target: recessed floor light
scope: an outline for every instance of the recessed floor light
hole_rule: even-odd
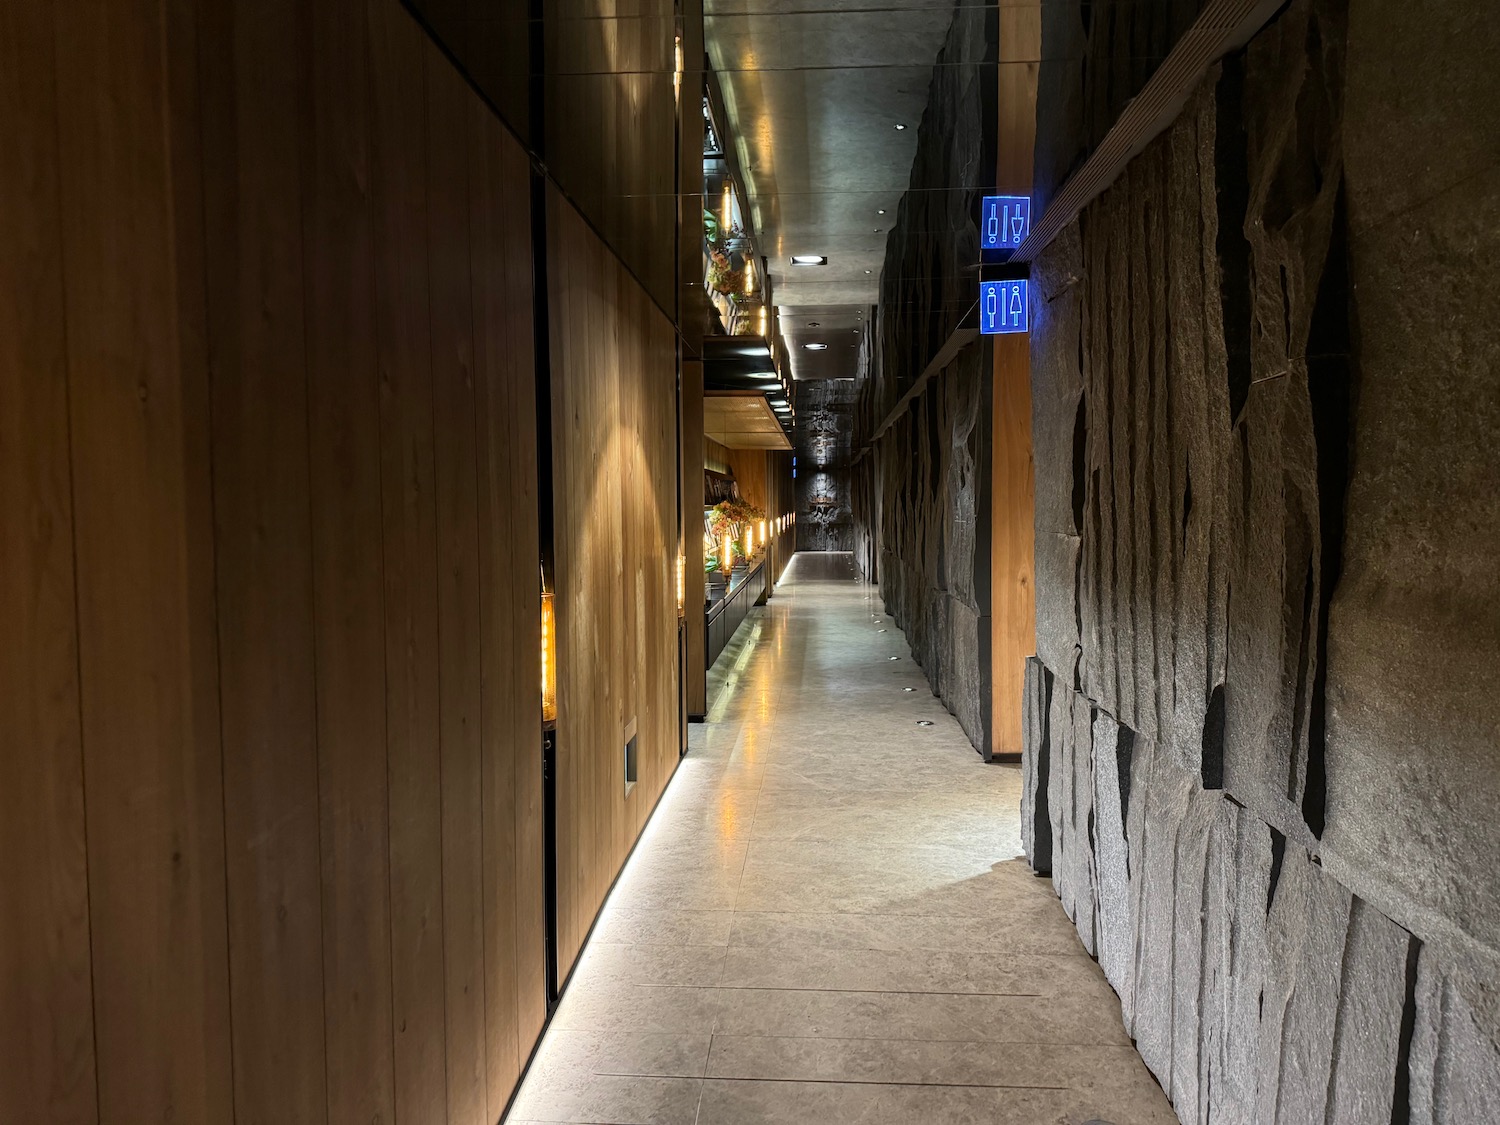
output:
[[[904,124],[897,123],[894,127],[897,131],[903,131],[908,127]]]
[[[804,349],[816,351],[826,350],[828,345],[825,343],[808,343],[803,345]]]
[[[820,255],[793,255],[790,262],[794,265],[808,266],[819,265],[826,265],[828,262],[828,257]]]
[[[931,727],[935,724],[930,720],[918,720],[915,724],[921,727]]]
[[[871,274],[872,272],[871,270],[867,269],[863,272],[867,275]]]
[[[888,659],[891,661],[895,661],[899,660],[899,656],[890,656]]]
[[[913,687],[905,687],[901,690],[905,693],[913,693],[917,690]]]
[[[886,209],[878,209],[877,212],[878,215],[884,215],[887,213]]]

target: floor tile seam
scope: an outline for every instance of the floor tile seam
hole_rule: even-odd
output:
[[[887,1087],[918,1089],[995,1090],[1031,1090],[1049,1092],[1069,1092],[1090,1089],[1087,1087],[1018,1083],[957,1082],[937,1081],[908,1081],[837,1078],[751,1077],[705,1074],[703,1082],[770,1082],[794,1084]]]
[[[993,1090],[1029,1090],[1059,1092],[1086,1090],[1091,1087],[1014,1083],[938,1081],[907,1081],[849,1078],[827,1078],[704,1074],[700,1076],[687,1075],[597,1071],[592,1073],[596,1077],[637,1078],[713,1082],[768,1083],[810,1085],[863,1086],[878,1087]]]
[[[917,956],[933,954],[960,954],[968,951],[946,947],[894,947],[884,946],[848,947],[835,945],[770,943],[758,945],[732,941],[727,948],[731,951],[784,949],[794,954],[812,951],[820,951],[856,956],[862,953],[884,953]],[[1078,953],[1046,953],[1023,954],[1027,956],[1055,958],[1079,965],[1098,963],[1081,948]],[[662,944],[661,948],[667,948],[671,945]]]
[[[713,1045],[713,1033],[711,1030],[705,1050],[703,1065],[703,1074],[700,1078],[699,1094],[694,1115],[694,1125],[698,1123],[701,1116],[702,1106],[709,1065],[712,1057]]]
[[[985,1049],[998,1045],[1032,1047],[1042,1050],[1054,1050],[1058,1049],[1103,1052],[1118,1055],[1132,1063],[1140,1057],[1133,1042],[1109,1043],[1060,1041],[1056,1042],[1014,1041],[968,1037],[894,1038],[887,1036],[840,1036],[788,1034],[780,1035],[745,1033],[717,1033],[712,1037],[717,1041],[767,1041],[787,1040],[799,1042],[835,1044],[845,1042],[853,1044],[884,1044],[899,1048],[912,1045],[963,1046]]]
[[[659,982],[618,980],[611,983],[622,984],[641,989],[776,993],[797,994],[936,997],[955,998],[986,998],[1055,999],[1055,994],[1041,993],[996,991],[982,992],[941,989],[899,989],[804,987],[746,984],[675,984]]]
[[[1053,994],[1043,993],[1000,991],[967,991],[948,989],[880,988],[739,984],[721,984],[714,987],[727,992],[772,992],[794,994],[899,996],[1047,999]]]
[[[880,910],[874,910],[866,912],[848,912],[858,915],[875,918],[892,918],[923,917],[923,915],[908,915],[898,911]],[[806,908],[783,910],[776,913],[796,914],[810,913]],[[984,913],[958,915],[958,917],[973,918],[977,920],[987,917]],[[746,907],[746,912],[755,913],[765,913],[770,912]],[[736,905],[725,909],[741,910],[740,906]]]
[[[607,978],[589,983],[597,985],[623,985],[640,988],[711,989],[726,992],[766,992],[835,995],[899,996],[1045,999],[1056,998],[1057,994],[1016,991],[974,991],[949,988],[879,988],[746,984],[724,983],[722,976],[728,966],[721,966],[721,978],[711,983],[689,984],[630,979],[625,977]]]

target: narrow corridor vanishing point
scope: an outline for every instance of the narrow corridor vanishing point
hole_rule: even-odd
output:
[[[721,661],[724,685],[606,906],[512,1110],[509,1122],[712,1123],[745,1122],[969,1122],[1143,1125],[1176,1121],[1171,1108],[1122,1029],[1119,1001],[1083,948],[1048,881],[1034,877],[1022,856],[1018,821],[1019,768],[983,763],[915,666],[900,631],[883,615],[874,587],[857,580],[848,554],[801,554],[793,559],[782,586]]]

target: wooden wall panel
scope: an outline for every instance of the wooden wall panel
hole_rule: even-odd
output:
[[[548,194],[548,266],[551,333],[558,643],[558,895],[560,972],[567,974],[609,888],[677,761],[675,565],[677,535],[676,482],[675,340],[671,326],[557,190]],[[633,725],[639,740],[639,781],[628,794],[624,789],[623,752],[627,729]]]
[[[75,601],[66,350],[51,10],[40,4],[0,4],[0,131],[7,139],[7,158],[0,170],[0,617],[7,637],[0,647],[0,853],[6,857],[5,875],[0,878],[0,1120],[78,1125],[97,1120]]]
[[[515,673],[503,679],[509,694],[500,720],[526,735],[516,751],[513,804],[516,844],[515,928],[516,934],[517,1025],[522,1063],[540,1034],[546,1014],[546,922],[544,910],[544,811],[540,724],[540,650],[541,642],[538,448],[530,162],[523,148],[491,123],[495,139],[489,148],[502,192],[497,210],[501,240],[496,259],[501,306],[492,337],[507,389],[506,441],[510,451],[512,469],[503,490],[510,507],[509,533],[510,577],[504,588],[509,597],[505,651],[515,657]]]
[[[1031,432],[1030,353],[1026,335],[996,337],[994,357],[992,516],[991,525],[991,753],[1020,754],[1023,746],[1022,699],[1026,659],[1035,652],[1034,529],[1034,473]]]
[[[190,13],[149,0],[129,0],[61,12],[56,24],[57,108],[72,456],[80,678],[99,1109],[104,1120],[159,1120],[164,1102],[180,1120],[222,1121],[232,1114],[228,973],[211,509],[195,28]]]
[[[729,449],[728,460],[742,499],[769,512],[769,497],[767,468],[768,450]]]
[[[1022,704],[1026,660],[1035,653],[1035,485],[1031,425],[1030,351],[1026,336],[1001,336],[994,339],[991,517],[991,754],[1020,754],[1023,746]],[[1032,190],[1038,78],[1042,45],[1040,1],[1028,0],[999,8],[1001,65],[997,68],[1000,114],[998,123],[996,185],[1000,192],[1029,196]]]
[[[683,360],[681,381],[681,427],[680,440],[684,566],[684,627],[686,636],[684,673],[687,711],[690,717],[701,718],[707,711],[705,612],[705,584],[702,510],[705,498],[705,440],[703,432],[703,365],[701,360]]]
[[[426,126],[422,32],[404,10],[387,3],[370,4],[372,146],[371,185],[375,218],[376,339],[379,353],[386,658],[386,689],[395,1088],[397,1121],[445,1120],[446,1084],[438,683],[436,516],[426,197]]]
[[[326,1113],[319,803],[313,625],[302,221],[298,111],[301,94],[297,53],[284,50],[284,28],[297,12],[296,0],[272,0],[252,19],[228,5],[205,6],[200,32],[203,54],[230,63],[203,70],[205,213],[207,219],[209,360],[211,371],[221,719],[225,793],[225,830],[235,1102],[240,1122],[319,1121]]]
[[[430,43],[423,48],[428,137],[427,212],[434,432],[443,438],[434,445],[437,512],[440,762],[442,871],[441,876],[445,987],[447,1120],[455,1125],[490,1125],[485,1049],[487,1033],[485,997],[482,748],[482,653],[478,478],[479,471],[469,184],[469,96],[460,77]]]
[[[527,675],[526,653],[520,648],[499,644],[510,619],[509,600],[515,577],[509,536],[515,513],[506,487],[514,471],[507,418],[510,407],[502,356],[506,348],[504,267],[506,182],[494,148],[498,130],[478,106],[471,111],[469,125],[471,236],[475,255],[471,274],[475,329],[475,392],[481,424],[478,430],[480,571],[480,625],[489,656],[481,665],[481,787],[484,829],[482,842],[485,963],[484,996],[487,1018],[484,1062],[491,1120],[497,1115],[517,1074],[518,1045],[513,1023],[503,1015],[516,1009],[516,982],[508,967],[516,963],[515,921],[516,839],[514,824],[504,813],[515,801],[515,763],[525,744],[525,737],[502,720],[512,703],[505,684]]]
[[[318,727],[322,821],[324,967],[329,1119],[336,1122],[394,1118],[390,895],[381,462],[374,281],[375,263],[373,205],[367,191],[370,169],[368,30],[364,5],[342,0],[311,7],[311,116],[303,161],[309,298],[307,341],[309,380]]]
[[[12,4],[0,11],[0,121],[16,152],[0,169],[0,609],[9,630],[0,656],[0,843],[13,862],[0,886],[0,1121],[483,1124],[498,1119],[545,1015],[537,574],[538,544],[529,169],[525,154],[394,0],[270,0],[263,4],[130,0],[63,13]]]
[[[673,90],[676,14],[672,0],[550,0],[546,5],[546,132],[541,147],[550,171],[576,206],[662,307],[675,310],[677,202],[674,187],[677,130]]]

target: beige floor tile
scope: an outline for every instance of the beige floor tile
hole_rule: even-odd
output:
[[[821,580],[827,558],[802,555],[768,605],[757,610],[714,673],[709,722],[691,729],[691,748],[613,893],[510,1115],[509,1122],[857,1123],[1032,1125],[1169,1125],[1174,1114],[1123,1031],[1119,1005],[1051,890],[1019,857],[1019,770],[982,762],[929,686],[868,586]]]

